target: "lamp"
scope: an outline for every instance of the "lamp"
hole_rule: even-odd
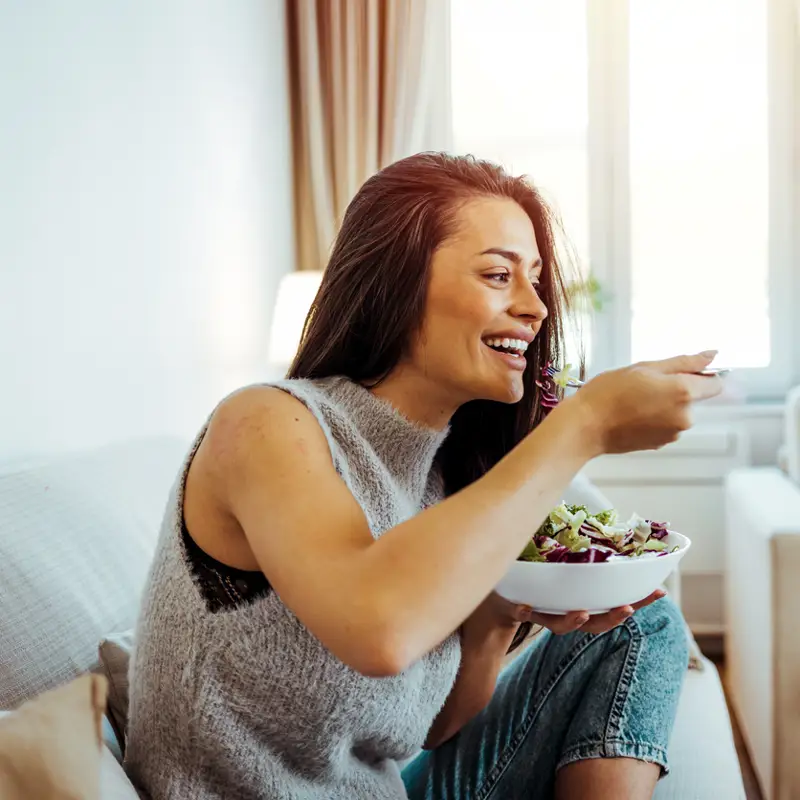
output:
[[[321,282],[322,271],[295,271],[285,275],[280,282],[272,320],[268,358],[272,365],[282,368],[288,368],[295,356],[299,346],[305,320]]]

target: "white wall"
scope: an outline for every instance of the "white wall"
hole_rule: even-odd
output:
[[[191,435],[221,394],[263,374],[272,303],[279,278],[292,265],[291,174],[283,0],[80,0],[0,0],[0,458],[93,445],[140,434],[170,432]]]

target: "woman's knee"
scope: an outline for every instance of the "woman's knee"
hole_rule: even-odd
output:
[[[648,606],[639,610],[626,622],[633,636],[646,636],[662,658],[678,661],[683,664],[688,662],[689,648],[686,623],[681,611],[669,597],[665,597]]]

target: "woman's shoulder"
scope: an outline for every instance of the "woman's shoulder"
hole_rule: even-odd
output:
[[[287,380],[270,383],[249,385],[236,390],[222,400],[210,417],[204,439],[216,443],[225,450],[246,450],[271,444],[278,447],[287,437],[292,444],[299,435],[311,443],[318,439],[324,444],[325,438],[319,419],[317,393],[312,383],[305,380]]]
[[[225,397],[212,413],[203,435],[203,449],[216,463],[225,464],[231,459],[244,464],[253,459],[274,458],[291,458],[296,455],[333,461],[338,466],[338,447],[330,426],[336,423],[337,405],[331,393],[347,378],[333,377],[320,379],[286,379],[242,387]]]
[[[210,416],[190,465],[189,475],[197,485],[202,484],[223,508],[232,487],[248,485],[255,480],[266,480],[280,473],[292,473],[302,468],[316,475],[327,473],[332,466],[332,454],[328,436],[318,418],[300,398],[284,390],[281,384],[262,384],[246,386],[230,394],[221,401]]]
[[[299,412],[301,417],[318,417],[320,408],[327,404],[329,387],[342,379],[338,378],[312,379],[301,379],[287,378],[268,382],[246,385],[230,393],[216,406],[209,419],[209,429],[214,422],[222,420],[228,423],[242,421],[265,421],[271,418],[279,419]]]

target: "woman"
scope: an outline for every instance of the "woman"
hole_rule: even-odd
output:
[[[689,404],[719,392],[719,380],[691,375],[709,364],[714,353],[637,365],[601,375],[545,416],[535,381],[546,361],[560,362],[563,293],[552,214],[532,186],[483,161],[424,153],[398,162],[366,181],[347,212],[288,381],[243,389],[218,406],[185,463],[168,508],[136,635],[127,762],[131,776],[154,798],[309,798],[331,800],[526,798],[648,798],[666,765],[666,749],[687,655],[680,613],[659,594],[592,619],[582,611],[552,618],[502,601],[491,590],[582,466],[599,454],[660,447],[689,426]],[[521,622],[550,628],[498,678],[502,662]]]

